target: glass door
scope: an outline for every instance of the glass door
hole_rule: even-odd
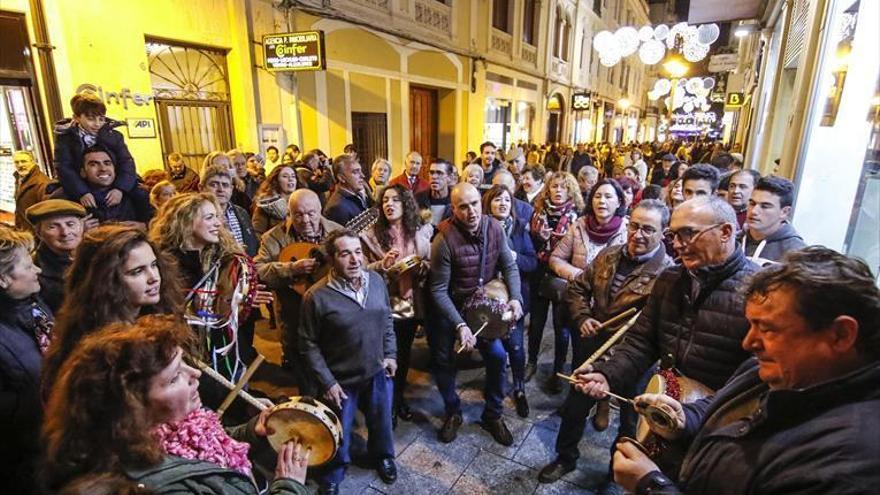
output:
[[[14,152],[23,150],[32,152],[37,163],[45,172],[51,175],[52,168],[43,155],[40,143],[36,117],[34,113],[32,92],[29,86],[0,85],[0,211],[13,213],[15,208],[15,170],[12,158]]]

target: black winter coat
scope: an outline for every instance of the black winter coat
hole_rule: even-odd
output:
[[[715,396],[685,406],[687,440],[692,440],[679,477],[679,485],[649,492],[662,495],[695,494],[730,495],[736,494],[863,495],[876,493],[880,484],[880,384],[880,363],[875,362],[845,376],[800,390],[770,390],[759,378],[757,361],[749,360]],[[725,414],[742,401],[757,400],[757,408],[745,417],[733,419]],[[647,480],[641,480],[639,486],[648,485]],[[726,415],[727,421],[719,420]]]
[[[35,492],[35,464],[40,452],[40,428],[42,417],[42,408],[40,396],[40,378],[42,357],[35,334],[36,323],[33,313],[34,306],[39,306],[45,314],[51,318],[52,312],[36,297],[19,300],[13,300],[0,292],[0,439],[0,477],[3,493],[27,494]]]
[[[373,200],[368,196],[364,198],[337,187],[330,196],[324,208],[324,217],[332,221],[344,226],[355,217],[369,208],[373,206]]]
[[[68,198],[77,203],[84,194],[91,192],[85,181],[80,175],[82,165],[84,146],[77,127],[71,119],[65,119],[56,123],[54,131],[55,135],[55,166],[62,186]],[[124,141],[123,135],[114,129],[126,123],[108,118],[97,134],[96,143],[108,149],[115,165],[116,177],[111,187],[130,194],[135,194],[138,180],[134,161]]]
[[[737,248],[724,264],[697,270],[701,288],[695,299],[692,294],[693,276],[682,266],[674,266],[662,272],[658,278],[643,310],[632,329],[627,332],[625,341],[615,347],[614,355],[610,359],[595,364],[594,368],[606,377],[612,390],[628,390],[659,359],[669,362],[685,376],[696,380],[714,390],[721,388],[733,373],[748,356],[741,346],[741,342],[750,327],[744,315],[745,300],[739,289],[744,285],[746,278],[759,268],[746,258]]]
[[[27,209],[31,206],[45,199],[47,194],[47,186],[53,181],[37,167],[34,167],[28,175],[19,183],[18,180],[18,172],[13,172],[16,179],[15,204],[15,227],[21,230],[34,231],[33,227],[27,219],[25,214]]]
[[[53,313],[57,313],[61,306],[64,296],[64,274],[66,270],[70,265],[72,261],[71,256],[59,255],[51,251],[45,244],[41,244],[36,250],[33,257],[36,265],[40,267],[41,271],[40,275],[38,276],[41,288],[40,295],[43,300]]]

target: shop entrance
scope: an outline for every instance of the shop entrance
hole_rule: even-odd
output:
[[[548,101],[547,107],[548,115],[546,141],[548,143],[559,143],[562,139],[562,130],[564,119],[564,103],[561,95],[555,93]]]
[[[430,164],[432,159],[438,156],[437,146],[438,140],[438,97],[437,90],[429,88],[410,86],[410,147],[412,151],[416,151],[422,155],[423,164]],[[427,176],[427,166],[423,166],[423,175]]]
[[[188,166],[199,172],[205,156],[216,150],[228,150],[233,147],[234,137],[230,106],[229,88],[225,56],[225,50],[187,45],[178,45],[159,40],[148,40],[146,44],[152,88],[156,103],[161,141],[164,155],[175,151],[181,153]]]

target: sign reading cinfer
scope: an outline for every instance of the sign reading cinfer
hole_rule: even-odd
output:
[[[285,71],[326,70],[326,62],[324,44],[324,31],[306,31],[300,32],[265,35],[262,40],[263,44],[265,64],[266,69],[270,71]]]

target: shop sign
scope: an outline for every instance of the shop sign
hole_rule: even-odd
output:
[[[93,93],[103,100],[105,104],[109,105],[113,104],[122,105],[124,109],[128,109],[129,100],[136,106],[146,106],[151,105],[154,98],[152,94],[132,92],[129,88],[124,87],[118,91],[104,91],[103,86],[98,86],[88,83],[82,83],[75,90],[75,94],[84,93]]]
[[[323,31],[307,31],[266,35],[262,38],[265,63],[265,68],[270,71],[314,71],[326,69],[326,63]]]
[[[589,110],[591,105],[591,93],[574,93],[572,96],[572,111],[580,111]]]
[[[743,106],[745,99],[743,92],[733,92],[728,94],[725,102],[725,106],[738,108]]]
[[[736,69],[738,65],[738,54],[735,53],[731,54],[719,54],[711,56],[709,60],[708,71],[714,73],[731,71]]]
[[[126,120],[129,138],[156,138],[156,129],[155,120],[151,118],[127,118]]]

